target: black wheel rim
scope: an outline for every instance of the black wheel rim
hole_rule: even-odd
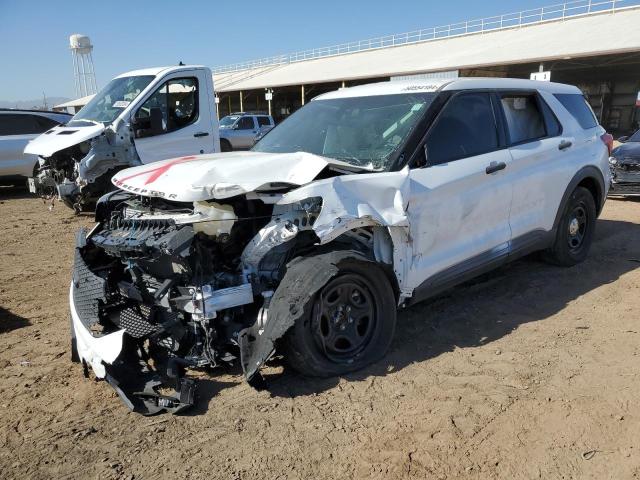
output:
[[[586,205],[582,202],[574,207],[569,216],[569,219],[567,227],[567,239],[570,251],[574,253],[578,252],[583,247],[588,225],[588,219]]]
[[[368,281],[358,275],[346,274],[333,279],[321,290],[315,302],[311,326],[314,339],[319,348],[323,351],[328,359],[336,363],[352,363],[356,357],[364,351],[370,343],[378,323],[377,314],[378,310],[371,286]]]

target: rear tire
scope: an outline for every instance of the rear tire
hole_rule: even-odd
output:
[[[291,367],[306,376],[325,377],[339,376],[361,369],[383,357],[392,341],[396,322],[396,307],[395,296],[389,281],[383,271],[374,263],[347,258],[339,264],[338,274],[330,279],[305,305],[305,313],[288,332],[284,339],[285,359]]]
[[[583,187],[577,187],[571,195],[565,207],[556,232],[556,236],[553,246],[544,253],[544,259],[551,263],[562,266],[573,266],[585,260],[589,252],[595,230],[597,214],[594,198],[589,190]]]
[[[229,141],[225,139],[221,139],[220,142],[221,152],[230,152],[233,150],[231,145]]]

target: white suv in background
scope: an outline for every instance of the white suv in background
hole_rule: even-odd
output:
[[[72,118],[70,114],[46,111],[28,110],[0,109],[0,178],[3,182],[20,178],[25,179],[34,175],[34,171],[38,163],[37,155],[25,154],[24,150],[28,142],[48,130],[60,124],[64,124]]]
[[[97,376],[111,382],[130,408],[146,414],[184,409],[193,403],[195,381],[186,376],[186,368],[221,365],[239,359],[247,380],[260,380],[259,368],[277,349],[296,370],[311,376],[338,376],[364,367],[382,357],[393,339],[397,308],[419,302],[469,278],[539,249],[549,261],[568,267],[586,259],[609,186],[609,156],[612,139],[598,123],[579,89],[573,86],[524,80],[464,78],[456,80],[387,82],[344,89],[316,97],[261,139],[251,151],[178,158],[119,171],[112,182],[122,190],[103,196],[96,207],[97,226],[87,235],[79,233],[70,296],[75,356],[92,366]]]

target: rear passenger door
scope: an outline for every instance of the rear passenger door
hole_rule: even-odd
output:
[[[563,132],[562,126],[554,113],[540,93],[536,91],[520,91],[518,92],[500,92],[499,97],[511,158],[511,163],[508,173],[508,178],[513,184],[513,196],[509,221],[512,233],[512,250],[525,249],[540,242],[546,232],[551,230],[560,201],[570,179],[572,151],[575,138]]]
[[[409,271],[407,284],[429,289],[432,283],[444,283],[506,258],[511,235],[508,220],[513,188],[506,175],[509,169],[510,157],[496,115],[495,97],[490,92],[456,92],[446,103],[429,129],[417,158],[413,159],[410,173],[411,189],[408,210],[413,251],[413,260]]]

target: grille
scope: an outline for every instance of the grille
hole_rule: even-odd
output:
[[[135,338],[141,338],[151,334],[158,330],[158,326],[151,323],[153,316],[153,311],[147,306],[141,304],[138,308],[132,307],[125,308],[119,312],[118,317],[116,321],[119,327],[125,329],[128,334]]]
[[[80,249],[76,248],[75,253],[73,276],[73,300],[75,309],[84,325],[91,331],[94,336],[98,336],[91,330],[99,323],[99,301],[106,302],[106,281],[89,270],[80,253]]]

